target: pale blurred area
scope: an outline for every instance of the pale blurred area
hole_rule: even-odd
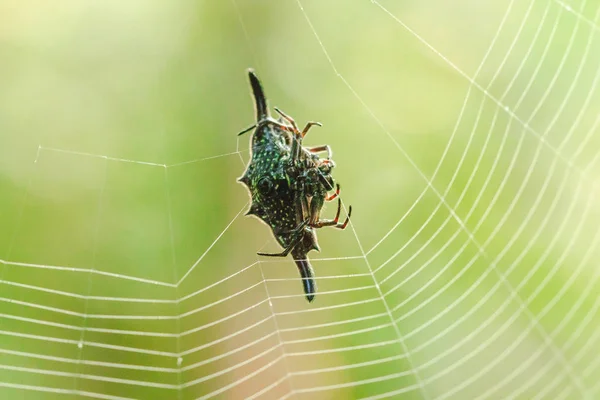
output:
[[[600,173],[600,4],[596,1],[392,1],[291,0],[171,1],[58,1],[0,0],[0,347],[0,399],[126,398],[149,399],[246,398],[338,399],[343,398],[461,399],[600,398],[600,292],[598,258],[600,211],[596,182]],[[345,207],[353,205],[351,230],[319,230],[320,253],[311,253],[320,288],[314,303],[306,304],[292,260],[258,258],[256,251],[279,251],[266,226],[244,215],[249,197],[237,180],[249,159],[248,136],[235,135],[255,121],[246,73],[248,66],[256,69],[272,106],[278,106],[303,125],[311,119],[324,123],[305,138],[308,145],[330,144]],[[332,216],[336,207],[328,206],[324,218]]]

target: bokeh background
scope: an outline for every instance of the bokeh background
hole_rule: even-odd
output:
[[[600,171],[600,93],[600,5],[596,0],[394,1],[287,0],[175,1],[84,1],[0,0],[0,399],[100,398],[104,399],[297,398],[600,398],[599,208],[596,186]],[[319,230],[321,253],[311,253],[320,289],[314,304],[305,303],[293,261],[257,258],[256,251],[278,250],[266,226],[244,215],[249,197],[237,180],[249,159],[248,136],[235,135],[253,122],[254,112],[245,70],[254,66],[264,85],[271,105],[280,107],[302,123],[315,119],[325,126],[312,129],[305,143],[331,145],[344,204],[354,206],[350,230]]]

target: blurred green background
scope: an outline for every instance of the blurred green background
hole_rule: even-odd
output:
[[[0,0],[0,377],[0,399],[127,398],[152,399],[241,398],[585,398],[600,397],[598,248],[600,213],[597,200],[600,104],[600,4],[596,1],[427,1],[423,2],[312,0],[152,1]],[[249,197],[237,180],[249,159],[248,137],[235,135],[255,120],[246,74],[247,67],[255,67],[272,106],[280,107],[299,121],[318,120],[325,126],[312,129],[305,143],[331,145],[344,204],[354,206],[351,230],[319,230],[321,253],[311,253],[320,291],[314,303],[306,304],[293,261],[258,259],[256,251],[278,249],[266,226],[244,215]]]

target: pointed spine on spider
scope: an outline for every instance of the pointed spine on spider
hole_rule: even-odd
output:
[[[313,300],[317,289],[314,280],[314,273],[308,258],[308,252],[319,249],[315,230],[329,225],[343,230],[347,225],[352,211],[350,206],[345,223],[339,223],[341,204],[339,197],[339,185],[335,185],[335,192],[331,196],[327,193],[334,189],[334,182],[330,172],[335,165],[331,159],[331,150],[328,145],[309,148],[302,146],[303,138],[312,126],[322,126],[317,122],[309,122],[301,132],[292,118],[275,107],[280,116],[279,120],[273,119],[269,114],[267,102],[262,85],[253,70],[248,70],[249,78],[254,98],[256,113],[256,123],[239,134],[254,130],[251,139],[251,159],[243,175],[239,179],[249,190],[252,202],[247,215],[254,215],[270,227],[276,239],[284,250],[279,253],[257,253],[262,256],[286,257],[290,252],[300,272],[306,297],[309,302]],[[320,220],[320,212],[325,202],[338,198],[337,216],[331,220]],[[323,160],[317,156],[322,152],[327,152],[328,158]]]

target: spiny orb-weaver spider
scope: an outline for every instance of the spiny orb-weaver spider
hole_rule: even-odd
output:
[[[349,206],[347,218],[343,223],[339,222],[341,209],[340,186],[335,184],[330,172],[335,165],[331,158],[331,150],[328,145],[309,148],[302,146],[303,139],[311,126],[322,126],[317,122],[309,122],[301,132],[293,119],[278,108],[274,108],[280,117],[277,121],[270,116],[264,91],[260,82],[253,70],[249,68],[248,73],[254,97],[256,112],[256,123],[238,134],[238,136],[254,129],[251,140],[251,159],[243,175],[237,180],[246,185],[250,193],[252,202],[247,214],[256,216],[269,226],[279,244],[285,249],[281,252],[274,254],[258,252],[260,256],[285,257],[291,253],[300,273],[306,298],[309,302],[313,300],[317,289],[314,280],[314,273],[307,256],[311,250],[319,250],[315,229],[330,226],[344,230],[349,222],[352,208]],[[320,220],[320,212],[325,202],[339,199],[335,218],[330,220]],[[327,152],[327,159],[321,159],[317,153]]]

